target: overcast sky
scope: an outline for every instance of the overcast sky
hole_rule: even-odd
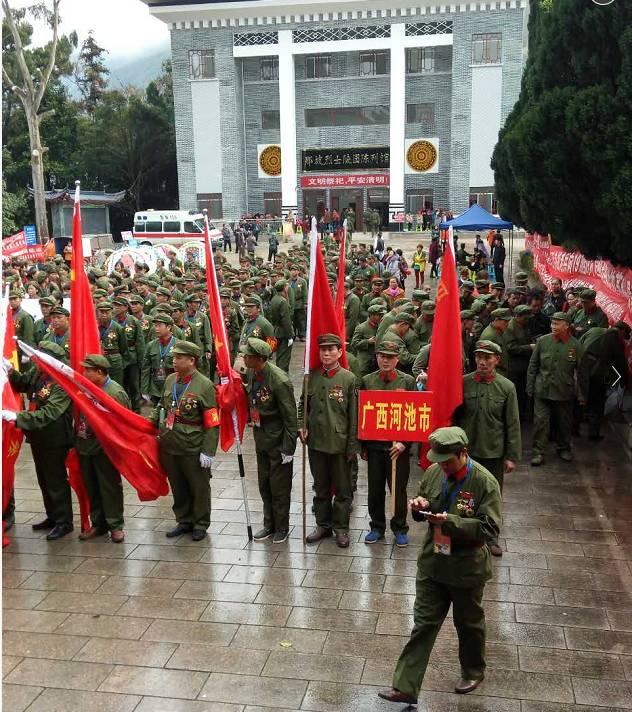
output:
[[[60,13],[62,20],[61,29],[62,33],[68,33],[74,29],[78,34],[80,43],[84,40],[90,30],[94,30],[95,38],[100,45],[109,51],[111,56],[134,55],[150,51],[168,43],[169,34],[167,26],[150,15],[148,8],[141,0],[61,0]],[[37,44],[44,44],[50,36],[50,29],[44,25],[36,28],[33,41]],[[33,0],[9,0],[11,7],[23,7],[33,4]],[[47,4],[52,8],[52,0],[46,0]]]

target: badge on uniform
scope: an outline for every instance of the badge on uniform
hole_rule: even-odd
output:
[[[568,351],[568,361],[573,362],[576,360],[576,349],[574,348],[569,348]]]
[[[335,385],[331,387],[330,386],[328,395],[329,399],[336,400],[340,403],[344,403],[344,396],[343,389],[341,385]]]
[[[443,534],[441,531],[441,525],[434,525],[433,531],[434,553],[448,556],[451,555],[451,537]]]
[[[37,392],[37,396],[40,400],[45,401],[49,396],[51,391],[49,387],[50,386],[44,386]]]
[[[472,517],[474,516],[475,501],[472,493],[463,491],[459,493],[459,495],[456,504],[457,511],[461,516]]]
[[[175,421],[176,415],[174,410],[170,410],[167,414],[164,425],[166,429],[171,430],[172,430],[175,423]]]
[[[252,424],[256,427],[260,427],[261,423],[260,416],[260,411],[254,407],[250,407],[250,417]]]
[[[271,394],[270,389],[266,387],[264,387],[259,390],[258,395],[258,399],[262,402],[266,402],[270,400]]]

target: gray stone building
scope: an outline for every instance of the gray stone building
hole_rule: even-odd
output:
[[[203,0],[144,0],[153,15],[170,25],[181,209],[207,208],[213,218],[236,219],[246,212],[279,215],[354,206],[360,227],[363,213],[369,206],[380,210],[385,224],[398,214],[436,207],[460,212],[475,200],[488,209],[495,209],[493,175],[489,163],[500,127],[517,99],[526,52],[527,0],[503,0],[437,5],[421,0],[414,7],[399,0],[384,2],[292,0],[249,0],[214,2]]]

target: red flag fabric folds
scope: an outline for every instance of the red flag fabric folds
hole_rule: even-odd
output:
[[[341,229],[340,252],[338,267],[338,273],[335,304],[335,309],[338,319],[338,324],[341,331],[341,336],[344,342],[346,335],[346,324],[344,307],[345,299],[345,273],[346,251],[346,226]]]
[[[90,504],[88,494],[81,473],[78,454],[75,448],[71,448],[68,453],[65,463],[68,472],[69,484],[76,494],[79,504],[80,510],[81,528],[82,532],[88,531],[91,525],[89,513],[90,511]]]

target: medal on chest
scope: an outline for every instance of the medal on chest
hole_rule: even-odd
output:
[[[329,388],[328,395],[329,399],[335,400],[339,403],[344,403],[344,395],[342,386],[338,385],[334,385]]]
[[[461,491],[457,499],[456,506],[457,511],[461,516],[470,517],[474,517],[475,500],[471,492]]]

